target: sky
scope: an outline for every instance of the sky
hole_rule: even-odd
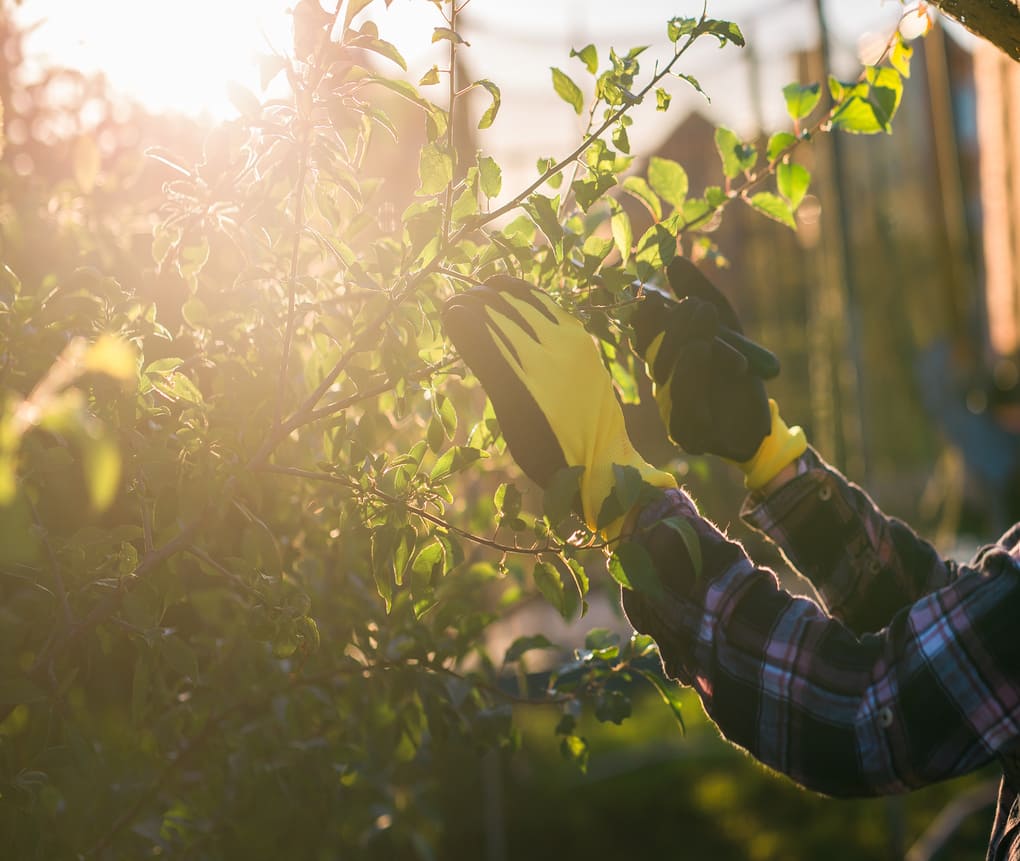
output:
[[[259,92],[257,54],[286,51],[290,43],[290,0],[50,0],[23,0],[19,13],[24,22],[39,22],[26,44],[30,57],[41,65],[54,62],[88,71],[102,70],[115,89],[144,102],[151,108],[224,118],[236,113],[227,96],[227,83],[233,80]],[[583,122],[552,91],[550,66],[559,66],[582,82],[580,61],[569,58],[569,50],[593,42],[604,57],[610,45],[622,50],[648,44],[647,59],[668,54],[664,22],[673,15],[699,16],[702,0],[473,0],[464,14],[464,34],[470,44],[462,56],[471,75],[493,79],[503,90],[503,107],[495,125],[479,142],[503,164],[505,176],[533,171],[536,155],[562,153],[576,137]],[[667,116],[655,111],[653,103],[638,108],[631,137],[635,150],[651,152],[692,107],[745,135],[753,133],[759,118],[769,131],[786,126],[782,87],[796,77],[790,54],[815,43],[818,33],[813,0],[708,0],[709,15],[738,22],[751,48],[716,48],[712,39],[696,47],[682,70],[698,78],[712,103],[678,80],[672,85],[673,104]],[[393,0],[389,8],[377,0],[361,15],[374,18],[383,37],[395,42],[407,61],[412,82],[444,56],[430,40],[432,28],[442,24],[434,5],[426,0]],[[857,69],[854,57],[858,43],[869,34],[892,32],[904,7],[896,0],[857,0],[851,3],[826,0],[836,59],[848,75]]]

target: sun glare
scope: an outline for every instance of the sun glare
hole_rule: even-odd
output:
[[[223,119],[236,113],[228,97],[228,83],[237,82],[257,92],[259,87],[258,55],[270,53],[288,53],[291,46],[291,10],[296,0],[176,0],[172,4],[155,0],[99,0],[95,2],[55,4],[49,0],[25,0],[18,9],[21,23],[38,23],[26,45],[32,61],[41,68],[59,64],[89,73],[102,72],[115,90],[136,99],[155,111],[171,110]],[[418,23],[418,15],[398,11],[396,3],[379,21],[380,29],[399,44]]]

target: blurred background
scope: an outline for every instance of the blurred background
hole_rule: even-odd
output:
[[[772,389],[788,421],[800,423],[823,456],[869,490],[885,510],[910,522],[949,555],[966,556],[1020,517],[1020,65],[956,27],[939,24],[917,43],[908,84],[892,137],[821,136],[803,157],[814,178],[811,197],[799,208],[797,234],[741,208],[729,211],[715,238],[730,264],[712,276],[735,303],[750,333],[780,355],[784,372]],[[695,701],[686,704],[687,735],[681,738],[665,707],[651,701],[619,728],[597,724],[584,729],[596,752],[586,775],[561,760],[551,728],[558,716],[523,711],[525,755],[453,764],[444,803],[450,830],[443,858],[636,858],[687,846],[687,858],[902,858],[935,822],[953,833],[935,854],[918,848],[910,858],[980,858],[991,820],[991,771],[894,801],[838,802],[810,795],[771,775],[719,740]],[[230,81],[259,92],[258,54],[289,49],[291,17],[285,2],[101,2],[79,4],[27,0],[0,4],[0,87],[10,176],[55,189],[70,178],[112,207],[158,197],[168,169],[141,154],[156,144],[196,161],[208,126],[237,116]],[[750,141],[788,126],[781,89],[788,82],[851,76],[896,27],[904,8],[895,2],[823,3],[810,0],[710,1],[708,14],[738,22],[749,44],[745,51],[696,50],[684,71],[697,78],[712,101],[681,85],[667,114],[642,105],[630,134],[638,172],[656,154],[684,164],[694,193],[720,180],[713,128],[723,123]],[[490,131],[463,130],[461,147],[485,149],[503,167],[505,199],[536,176],[535,159],[567,153],[583,130],[550,86],[549,66],[571,69],[570,49],[666,45],[665,19],[701,13],[701,3],[519,0],[512,4],[474,0],[462,17],[465,75],[491,78],[503,89],[503,111]],[[707,514],[741,536],[760,560],[782,569],[782,561],[738,523],[741,486],[720,464],[678,457],[647,410],[633,408],[633,431],[646,455],[681,470]],[[412,83],[441,59],[429,40],[436,10],[425,0],[396,0],[371,15],[407,58]],[[494,649],[533,631],[578,638],[551,610],[531,610],[494,633]],[[627,630],[610,596],[581,623]],[[28,259],[11,264],[27,279],[58,264]],[[394,175],[409,171],[405,202],[416,179],[400,153],[387,153]],[[147,256],[151,225],[141,224],[127,246]],[[150,270],[138,275],[140,291],[172,290]],[[125,261],[96,260],[102,267],[126,267]],[[783,571],[792,589],[806,587]]]

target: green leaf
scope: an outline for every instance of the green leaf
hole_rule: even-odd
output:
[[[348,30],[353,19],[357,14],[369,4],[373,0],[348,0],[347,7],[344,19],[344,31]]]
[[[397,586],[401,586],[410,560],[414,552],[417,540],[417,532],[413,526],[406,525],[398,529],[393,549],[393,561],[394,579]]]
[[[905,40],[901,34],[897,33],[896,42],[891,52],[889,60],[893,68],[897,71],[905,78],[910,78],[910,63],[913,53],[913,46]]]
[[[558,218],[559,197],[550,198],[534,192],[522,206],[549,241],[557,260],[562,260],[563,254],[563,229]]]
[[[407,68],[406,62],[396,46],[389,42],[378,38],[363,38],[358,39],[356,42],[358,48],[372,52],[389,60],[406,72]]]
[[[443,192],[452,181],[454,168],[452,156],[434,144],[427,144],[421,149],[419,164],[419,172],[420,186],[416,193],[419,196],[429,196]]]
[[[553,564],[542,561],[537,561],[534,567],[533,576],[536,585],[543,596],[560,614],[564,619],[568,619],[570,616],[563,583],[558,570]]]
[[[438,84],[440,80],[439,70],[437,65],[433,65],[418,81],[418,86],[426,86]]]
[[[501,168],[495,160],[488,156],[480,156],[478,162],[480,185],[483,194],[488,198],[495,198],[500,194],[502,182]]]
[[[625,124],[621,122],[614,130],[612,136],[612,140],[615,147],[621,152],[628,154],[630,153],[630,145],[629,138]]]
[[[204,406],[204,400],[201,393],[189,377],[182,373],[176,371],[164,376],[150,374],[147,369],[146,375],[153,388],[159,392],[168,399],[174,402],[182,401],[197,406]]]
[[[557,647],[548,638],[541,634],[526,636],[516,638],[506,652],[503,661],[504,665],[516,661],[527,652],[536,649],[548,649]]]
[[[625,541],[619,544],[611,556],[608,567],[611,575],[623,588],[636,590],[655,598],[661,598],[664,594],[662,585],[651,558],[643,546],[634,542]]]
[[[209,325],[210,321],[207,305],[197,296],[193,295],[188,298],[181,309],[181,314],[187,324],[193,329],[198,329],[205,328]]]
[[[702,557],[700,543],[695,529],[689,521],[678,516],[663,519],[660,523],[678,534],[681,538],[685,546],[696,578],[701,577],[702,567]]]
[[[514,518],[520,513],[522,505],[522,496],[519,490],[512,484],[504,482],[500,484],[495,493],[493,499],[497,512],[501,517]]]
[[[584,271],[588,273],[594,272],[613,248],[613,240],[593,234],[587,237],[583,243],[582,250],[585,258]]]
[[[677,247],[677,238],[663,223],[652,225],[638,241],[635,253],[635,260],[645,268],[638,273],[641,277],[646,279],[671,262],[676,255]]]
[[[678,73],[678,77],[686,81],[691,86],[709,102],[711,102],[711,100],[700,84],[699,80],[692,75],[683,73]]]
[[[623,190],[643,203],[652,215],[655,221],[661,220],[662,216],[661,202],[658,197],[653,191],[645,179],[635,176],[626,177],[622,185]]]
[[[694,32],[698,24],[698,19],[691,17],[673,17],[667,21],[667,35],[670,42],[675,43],[681,38]]]
[[[411,570],[415,583],[421,585],[426,585],[440,578],[445,572],[446,551],[444,546],[437,538],[433,538],[418,550],[411,566]]]
[[[632,714],[632,703],[630,697],[621,690],[601,690],[596,700],[595,709],[595,718],[601,722],[609,722],[619,725]]]
[[[444,395],[437,392],[432,399],[433,413],[441,423],[445,435],[448,439],[452,439],[456,431],[458,420],[457,414],[452,400]]]
[[[655,673],[638,668],[634,668],[637,673],[652,685],[670,709],[682,733],[687,731],[683,720],[681,702],[682,692],[679,686]]]
[[[778,166],[777,171],[777,186],[779,191],[788,201],[792,210],[796,210],[805,195],[810,183],[811,175],[809,171],[801,165],[793,163],[785,163]]]
[[[599,651],[605,652],[615,648],[615,653],[614,658],[619,652],[618,646],[620,641],[619,634],[604,627],[597,627],[591,629],[586,633],[584,643],[585,648],[594,652]]]
[[[886,126],[883,120],[878,117],[875,107],[867,98],[855,95],[845,101],[834,114],[831,122],[832,128],[851,134],[876,134],[886,130]]]
[[[656,110],[664,112],[668,110],[672,96],[663,88],[660,87],[656,89]]]
[[[733,131],[723,127],[718,127],[715,132],[715,142],[722,161],[724,175],[729,179],[736,178],[742,173],[753,168],[757,159],[757,152],[753,146],[743,144]]]
[[[613,467],[614,482],[613,493],[619,501],[624,513],[628,512],[639,500],[646,486],[639,470],[633,466],[616,464],[614,462]]]
[[[686,172],[680,164],[674,161],[663,157],[653,156],[650,160],[647,173],[649,184],[654,192],[662,199],[677,209],[681,209],[688,190],[688,177]]]
[[[594,75],[597,71],[598,65],[597,51],[594,44],[588,44],[579,51],[572,49],[570,52],[570,57],[576,57],[580,59],[589,73]]]
[[[699,34],[703,33],[715,36],[719,41],[721,47],[730,42],[740,47],[745,47],[745,40],[737,24],[729,21],[708,19],[699,23],[694,31]]]
[[[630,257],[633,244],[633,233],[631,221],[628,214],[621,208],[611,216],[611,231],[614,242],[621,256],[623,264],[626,265]]]
[[[567,565],[573,578],[579,594],[582,599],[588,594],[590,583],[589,579],[582,562],[572,557],[567,560]]]
[[[770,192],[759,192],[748,199],[749,206],[771,219],[796,230],[796,225],[790,204],[777,195]]]
[[[867,81],[855,81],[847,83],[841,82],[833,76],[830,75],[827,80],[829,90],[833,101],[837,106],[850,97],[856,95],[866,98],[869,91],[869,86]]]
[[[178,252],[177,263],[178,270],[182,278],[188,282],[194,292],[197,278],[208,261],[210,254],[210,247],[208,239],[203,235],[196,241],[181,245]]]
[[[576,114],[581,115],[584,105],[584,99],[582,91],[572,79],[559,69],[555,67],[551,67],[553,86],[556,93],[573,108]]]
[[[770,137],[767,146],[767,157],[770,163],[774,162],[787,150],[797,142],[797,138],[793,135],[787,132],[777,132]]]
[[[550,523],[554,526],[566,519],[569,515],[577,510],[577,503],[579,499],[581,474],[585,471],[583,466],[563,467],[557,471],[550,480],[544,492],[543,501],[543,511]]]
[[[483,87],[489,94],[491,98],[491,102],[489,106],[483,113],[478,124],[478,129],[486,129],[492,126],[499,111],[501,104],[501,92],[498,86],[488,79],[483,79],[475,82],[475,85]]]
[[[572,182],[572,190],[582,211],[587,212],[594,202],[598,200],[608,191],[616,185],[616,176],[611,173],[601,173],[592,178]]]
[[[818,103],[821,95],[821,84],[802,85],[795,82],[783,87],[783,93],[788,114],[795,122],[809,115]]]
[[[903,90],[903,80],[899,72],[892,68],[872,68],[867,69],[867,79],[870,86],[870,100],[876,109],[876,116],[884,122],[885,131],[891,131],[891,122],[900,104]]]
[[[575,735],[567,735],[561,741],[560,749],[563,756],[567,761],[575,765],[582,773],[586,773],[589,760],[589,748],[587,740],[583,737]]]
[[[455,44],[462,44],[469,45],[457,32],[447,27],[435,27],[431,39],[432,43],[443,41],[449,41]]]
[[[452,446],[439,457],[429,476],[431,482],[440,483],[479,460],[489,457],[487,453],[478,449],[466,446]]]
[[[393,557],[394,530],[380,527],[372,531],[370,543],[372,570],[378,594],[383,600],[387,615],[391,610],[395,582],[394,578]]]

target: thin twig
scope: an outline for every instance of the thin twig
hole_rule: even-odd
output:
[[[630,100],[607,117],[595,131],[585,136],[579,145],[568,155],[551,166],[522,192],[503,205],[487,213],[481,214],[459,230],[451,239],[451,244],[455,244],[461,237],[500,217],[516,208],[532,193],[576,159],[616,122],[636,105],[642,102],[644,98],[669,72],[699,36],[693,33],[688,36],[685,44],[676,50],[673,57],[661,71],[657,71],[643,88]]]
[[[453,35],[450,39],[448,76],[449,76],[448,96],[447,133],[447,153],[456,166],[455,141],[455,108],[458,95],[456,85],[457,20],[459,9],[455,0],[451,5],[448,23]],[[456,179],[454,172],[446,186],[442,236],[445,240],[449,238],[452,217],[454,184]]]
[[[274,427],[278,427],[282,420],[285,403],[287,375],[296,323],[296,301],[298,270],[301,240],[304,229],[304,201],[308,164],[309,137],[312,118],[300,115],[301,106],[306,102],[301,92],[295,92],[295,103],[299,111],[298,119],[300,128],[299,151],[299,166],[295,182],[294,201],[294,233],[287,284],[288,298],[287,316],[278,384]],[[338,20],[343,0],[338,0],[329,26],[321,33],[315,53],[312,71],[304,91],[314,93],[320,84],[325,71],[323,64],[323,52],[330,40],[330,35]],[[312,99],[306,101],[311,105]]]
[[[259,469],[266,472],[334,484],[365,494],[388,504],[401,507],[418,517],[470,541],[502,552],[533,556],[548,555],[558,555],[561,551],[557,546],[548,544],[528,548],[515,545],[508,545],[470,532],[447,521],[423,508],[373,487],[367,488],[344,476],[290,467],[274,465],[265,465]]]
[[[393,380],[388,379],[374,388],[360,391],[340,400],[332,402],[309,412],[304,416],[301,425],[309,424],[343,411],[361,402],[375,398],[394,388]],[[446,357],[438,362],[428,366],[406,377],[407,381],[414,381],[431,376],[443,370],[458,361],[457,357]]]
[[[265,462],[279,443],[294,430],[306,423],[307,417],[344,371],[355,355],[368,348],[378,334],[378,330],[386,323],[404,299],[416,289],[419,283],[438,269],[438,256],[416,273],[408,277],[404,287],[392,294],[386,307],[376,315],[354,339],[346,351],[316,388],[302,403],[289,419],[273,429],[248,464],[249,469],[257,468]]]

